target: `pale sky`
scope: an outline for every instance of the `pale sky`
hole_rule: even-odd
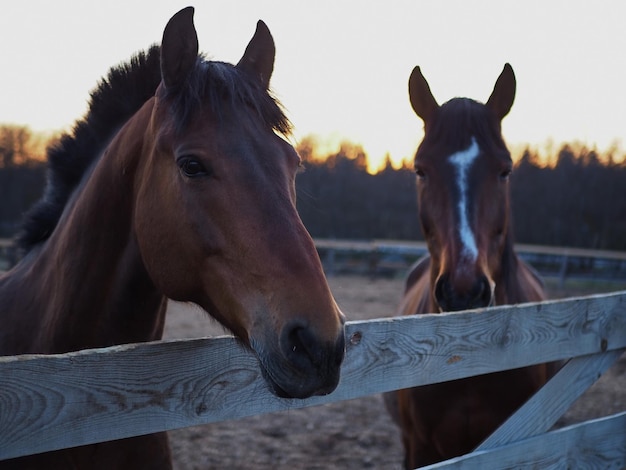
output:
[[[556,143],[577,141],[602,150],[617,142],[624,148],[626,128],[626,1],[570,1],[530,0],[518,1],[474,0],[470,1],[332,0],[301,1],[217,0],[196,3],[195,22],[201,49],[213,59],[237,63],[253,33],[258,19],[266,21],[274,37],[277,53],[271,87],[284,104],[295,127],[295,139],[312,134],[334,146],[343,138],[362,145],[372,161],[378,161],[389,151],[394,162],[412,156],[422,136],[422,123],[411,111],[406,84],[413,66],[420,65],[439,104],[459,95],[486,101],[505,62],[511,62],[517,78],[517,97],[511,112],[502,125],[505,138],[511,146],[527,143],[541,149],[549,138]],[[190,1],[78,0],[4,1],[0,21],[0,123],[26,124],[36,131],[67,129],[85,112],[88,93],[111,66],[129,58],[132,53],[160,40],[167,20]]]

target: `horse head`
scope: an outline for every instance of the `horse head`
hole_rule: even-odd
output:
[[[344,319],[329,290],[315,246],[298,215],[295,204],[295,177],[301,158],[283,136],[289,131],[289,123],[278,104],[267,91],[274,64],[274,42],[266,24],[260,22],[238,65],[204,61],[198,54],[198,43],[193,21],[193,8],[187,8],[175,15],[166,26],[161,47],[161,81],[152,103],[145,112],[149,114],[149,122],[143,139],[141,169],[136,172],[135,233],[145,267],[158,289],[171,299],[196,303],[207,311],[256,353],[267,381],[278,395],[297,398],[330,393],[338,383],[340,365],[344,355]]]
[[[415,155],[415,167],[418,183],[418,202],[420,223],[430,252],[433,308],[443,311],[454,311],[490,306],[494,301],[494,290],[501,266],[502,254],[509,242],[509,178],[512,168],[512,161],[501,134],[501,121],[508,113],[513,103],[516,85],[514,73],[510,65],[506,64],[486,104],[465,98],[455,98],[440,106],[436,101],[419,67],[414,68],[409,80],[410,101],[415,113],[424,121],[424,137]]]

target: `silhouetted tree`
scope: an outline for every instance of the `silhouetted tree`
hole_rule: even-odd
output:
[[[39,198],[43,189],[45,177],[45,171],[42,159],[43,147],[42,142],[45,137],[32,133],[29,128],[24,126],[2,125],[0,129],[0,237],[8,237],[13,236],[24,212]]]
[[[366,153],[361,146],[345,142],[341,145],[338,152],[327,156],[325,161],[312,160],[307,163],[305,171],[297,176],[298,209],[305,224],[313,236],[360,239],[385,238],[416,239],[419,235],[414,180],[414,174],[406,169],[396,170],[390,165],[382,172],[372,175],[367,172],[368,161]],[[307,140],[296,148],[301,155],[312,155],[309,146],[311,141]]]
[[[512,180],[512,202],[516,241],[528,243],[619,250],[626,250],[626,164],[615,164],[616,157],[607,158],[609,164],[604,164],[596,151],[581,148],[577,150],[565,144],[558,152],[555,167],[540,167],[538,157],[527,150],[517,164]]]

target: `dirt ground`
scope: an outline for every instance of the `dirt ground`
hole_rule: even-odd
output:
[[[288,469],[292,470],[361,469],[401,469],[403,452],[398,429],[387,415],[380,395],[376,395],[312,408],[276,413],[178,430],[169,433],[176,470],[214,469]],[[393,315],[403,289],[403,279],[370,279],[358,276],[338,276],[329,278],[329,283],[338,303],[349,320],[371,319]],[[626,354],[583,396],[561,420],[562,425],[626,410]],[[172,303],[167,320],[165,338],[185,338],[225,334],[223,329],[200,309]],[[567,287],[549,286],[551,299],[626,288],[626,285],[598,286],[587,283]]]

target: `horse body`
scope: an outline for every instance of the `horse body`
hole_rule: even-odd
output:
[[[343,317],[327,285],[316,249],[296,211],[294,179],[300,160],[295,151],[278,133],[288,132],[288,122],[267,90],[274,61],[274,43],[262,21],[238,65],[204,61],[198,54],[192,7],[177,13],[165,28],[162,45],[134,58],[132,62],[113,70],[92,98],[90,114],[49,155],[51,170],[45,196],[30,214],[20,241],[28,252],[13,270],[0,277],[0,354],[57,353],[161,338],[167,298],[197,303],[233,333],[256,354],[268,386],[279,396],[297,398],[330,393],[337,385],[344,352]],[[166,433],[155,434],[0,462],[0,468],[171,468]]]
[[[534,366],[397,391],[386,397],[389,405],[398,408],[390,411],[402,429],[406,468],[414,468],[468,453],[477,446],[545,383],[548,371],[545,365]],[[517,272],[505,279],[495,279],[495,304],[501,305],[544,300],[540,282],[530,269],[510,251],[519,266]],[[438,313],[439,308],[432,294],[430,257],[426,257],[410,272],[422,271],[421,275],[414,277],[413,283],[407,282],[405,294],[399,309],[399,314]]]
[[[515,78],[508,63],[497,81],[491,96],[485,105],[466,98],[456,98],[440,106],[435,101],[419,68],[415,68],[408,83],[412,107],[425,122],[425,136],[416,154],[415,165],[418,181],[418,201],[420,221],[430,254],[418,262],[409,274],[398,314],[438,313],[541,300],[544,294],[540,278],[514,252],[510,226],[508,181],[512,166],[510,155],[502,138],[500,122],[512,107],[515,91]],[[414,468],[461,455],[471,451],[534,393],[547,380],[548,370],[546,364],[393,392],[385,396],[387,407],[402,429],[406,469]]]

